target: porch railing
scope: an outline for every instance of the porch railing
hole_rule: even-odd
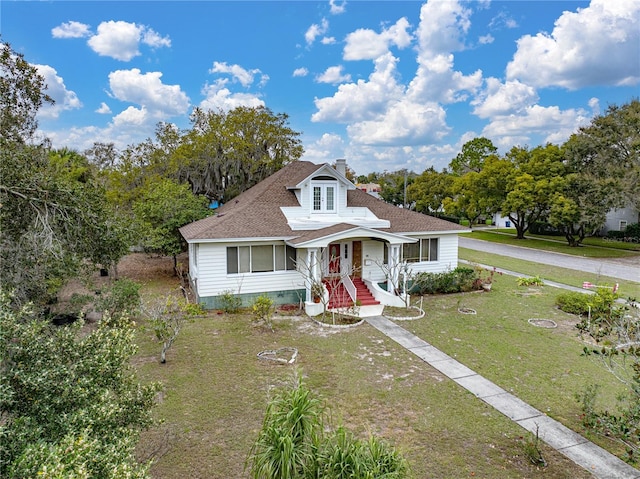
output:
[[[357,291],[355,286],[353,282],[349,276],[343,276],[342,281],[344,286],[352,300],[355,303],[357,299]]]

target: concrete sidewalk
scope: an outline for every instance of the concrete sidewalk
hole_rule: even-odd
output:
[[[539,411],[421,339],[383,316],[365,318],[368,323],[479,398],[533,434],[537,431],[541,439],[598,478],[605,479],[640,479],[640,471]]]

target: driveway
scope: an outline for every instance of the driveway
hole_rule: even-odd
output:
[[[640,282],[640,255],[628,258],[605,259],[594,259],[571,255],[550,252],[524,247],[501,244],[459,236],[459,246],[465,248],[544,264],[570,269],[631,281]]]

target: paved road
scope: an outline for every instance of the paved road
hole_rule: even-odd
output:
[[[629,258],[605,259],[607,260],[586,258],[577,256],[538,250],[524,247],[507,245],[459,236],[459,246],[464,248],[511,257],[519,259],[571,269],[631,281],[640,282],[640,255]]]

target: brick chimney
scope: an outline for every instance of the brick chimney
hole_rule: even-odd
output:
[[[338,172],[342,175],[346,177],[346,159],[336,159],[336,165],[335,167]]]

